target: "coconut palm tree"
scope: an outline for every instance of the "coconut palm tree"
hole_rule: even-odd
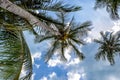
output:
[[[106,8],[107,12],[109,13],[111,18],[114,19],[119,19],[118,8],[119,10],[120,4],[120,0],[96,0],[95,9],[100,8]]]
[[[77,46],[83,45],[85,44],[83,38],[84,37],[86,36],[88,31],[90,30],[89,26],[91,25],[91,22],[88,21],[81,24],[77,24],[74,22],[74,18],[72,18],[72,19],[68,24],[64,24],[66,23],[65,15],[62,12],[62,14],[57,16],[59,16],[59,19],[63,25],[53,25],[51,26],[56,26],[57,29],[56,30],[61,34],[51,34],[50,32],[45,34],[46,35],[40,36],[39,35],[36,39],[36,42],[41,42],[46,40],[50,40],[52,42],[51,47],[50,46],[45,56],[45,59],[47,60],[45,60],[47,63],[52,56],[53,55],[55,54],[53,53],[57,53],[55,52],[59,53],[60,56],[62,60],[66,60],[65,54],[65,50],[70,47],[72,47],[72,49],[79,58],[81,60],[83,60],[85,56],[84,56],[82,52],[81,53]]]
[[[25,80],[29,80],[31,76],[32,72],[32,66],[31,55],[28,47],[25,41],[22,31],[20,30],[16,27],[12,25],[8,24],[1,24],[0,27],[0,79],[3,80],[16,80],[20,79]],[[21,75],[21,70],[24,68],[25,69],[26,75],[22,76],[24,75]],[[20,78],[20,74],[21,76]]]
[[[48,10],[60,12],[60,11],[65,12],[70,12],[79,10],[80,8],[78,7],[62,5],[62,3],[60,3],[50,4],[49,2],[53,0],[11,0],[12,1],[6,0],[0,0],[0,21],[0,79],[5,80],[19,80],[17,79],[24,80],[30,80],[30,79],[32,72],[32,64],[30,52],[25,40],[22,32],[25,30],[30,30],[36,35],[38,35],[38,31],[42,31],[43,29],[41,30],[41,27],[45,28],[47,31],[45,32],[49,31],[54,32],[55,28],[55,26],[53,30],[53,28],[54,27],[48,26],[54,24],[61,25],[63,24],[59,21],[53,19],[47,15],[45,14],[47,13],[46,11]],[[26,75],[21,75],[21,71],[23,70],[23,68],[26,73]],[[37,27],[37,31],[36,30],[35,32],[34,27]],[[36,13],[36,9],[38,11],[39,9],[39,13]],[[60,34],[58,33],[59,34],[54,34],[56,35]],[[41,2],[43,1],[43,3]],[[40,29],[38,29],[39,27]],[[40,11],[41,10],[43,11]],[[21,13],[22,12],[24,13]],[[15,14],[12,14],[13,13]],[[36,22],[38,23],[35,23]]]
[[[106,34],[102,32],[100,32],[102,39],[100,40],[95,40],[96,43],[100,44],[100,47],[97,49],[99,50],[95,57],[97,60],[101,59],[106,60],[107,59],[110,63],[111,65],[115,64],[114,57],[115,55],[120,54],[120,36],[118,35],[113,35],[113,33],[106,33]]]

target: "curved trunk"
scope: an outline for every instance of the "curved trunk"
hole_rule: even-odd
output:
[[[53,32],[57,34],[60,34],[58,32],[44,24],[38,19],[30,13],[29,12],[14,4],[8,0],[0,0],[0,7],[4,9],[9,11],[10,12],[15,14],[27,20],[31,25],[35,26],[39,26],[49,31]]]

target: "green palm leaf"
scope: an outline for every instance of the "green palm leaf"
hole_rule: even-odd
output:
[[[21,31],[19,31],[16,27],[16,30],[7,29],[8,26],[1,26],[0,29],[0,79],[5,80],[18,80],[20,76],[22,68],[23,65],[27,65],[26,66],[28,73],[31,73],[32,72],[31,61],[31,57],[29,56],[29,57],[26,55],[31,55],[30,54],[29,49],[28,49],[24,39]],[[25,75],[26,78],[29,75]],[[30,64],[27,64],[28,63]]]

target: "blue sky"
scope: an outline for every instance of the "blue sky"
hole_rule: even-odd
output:
[[[120,67],[119,59],[120,61],[119,57],[115,57],[116,63],[114,66],[110,66],[109,62],[107,61],[97,61],[94,59],[94,55],[96,54],[98,46],[96,43],[92,42],[93,39],[97,39],[100,38],[99,32],[102,31],[118,31],[120,30],[119,25],[120,27],[120,21],[112,21],[109,16],[105,9],[101,9],[95,10],[93,9],[95,1],[93,0],[69,0],[74,2],[73,3],[73,4],[80,5],[82,8],[82,10],[78,12],[74,13],[75,17],[76,17],[76,21],[80,21],[81,23],[86,21],[90,21],[92,22],[92,26],[90,27],[93,27],[92,31],[90,32],[88,37],[85,39],[88,44],[84,46],[81,46],[80,49],[85,55],[86,56],[85,60],[81,61],[78,60],[78,58],[76,58],[67,54],[66,57],[69,60],[66,63],[62,62],[55,56],[55,58],[50,60],[48,63],[45,63],[43,58],[50,43],[46,41],[47,42],[44,42],[37,44],[34,43],[34,36],[28,32],[25,32],[25,36],[31,52],[32,53],[33,65],[33,73],[32,80],[119,80],[120,72],[119,65]]]

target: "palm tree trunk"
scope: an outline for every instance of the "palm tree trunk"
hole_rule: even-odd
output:
[[[53,32],[57,34],[60,34],[58,32],[53,29],[49,27],[43,23],[38,19],[30,13],[29,12],[14,4],[8,0],[0,0],[0,7],[4,9],[9,11],[10,12],[15,14],[27,20],[31,25],[35,26],[39,26],[49,31]]]

